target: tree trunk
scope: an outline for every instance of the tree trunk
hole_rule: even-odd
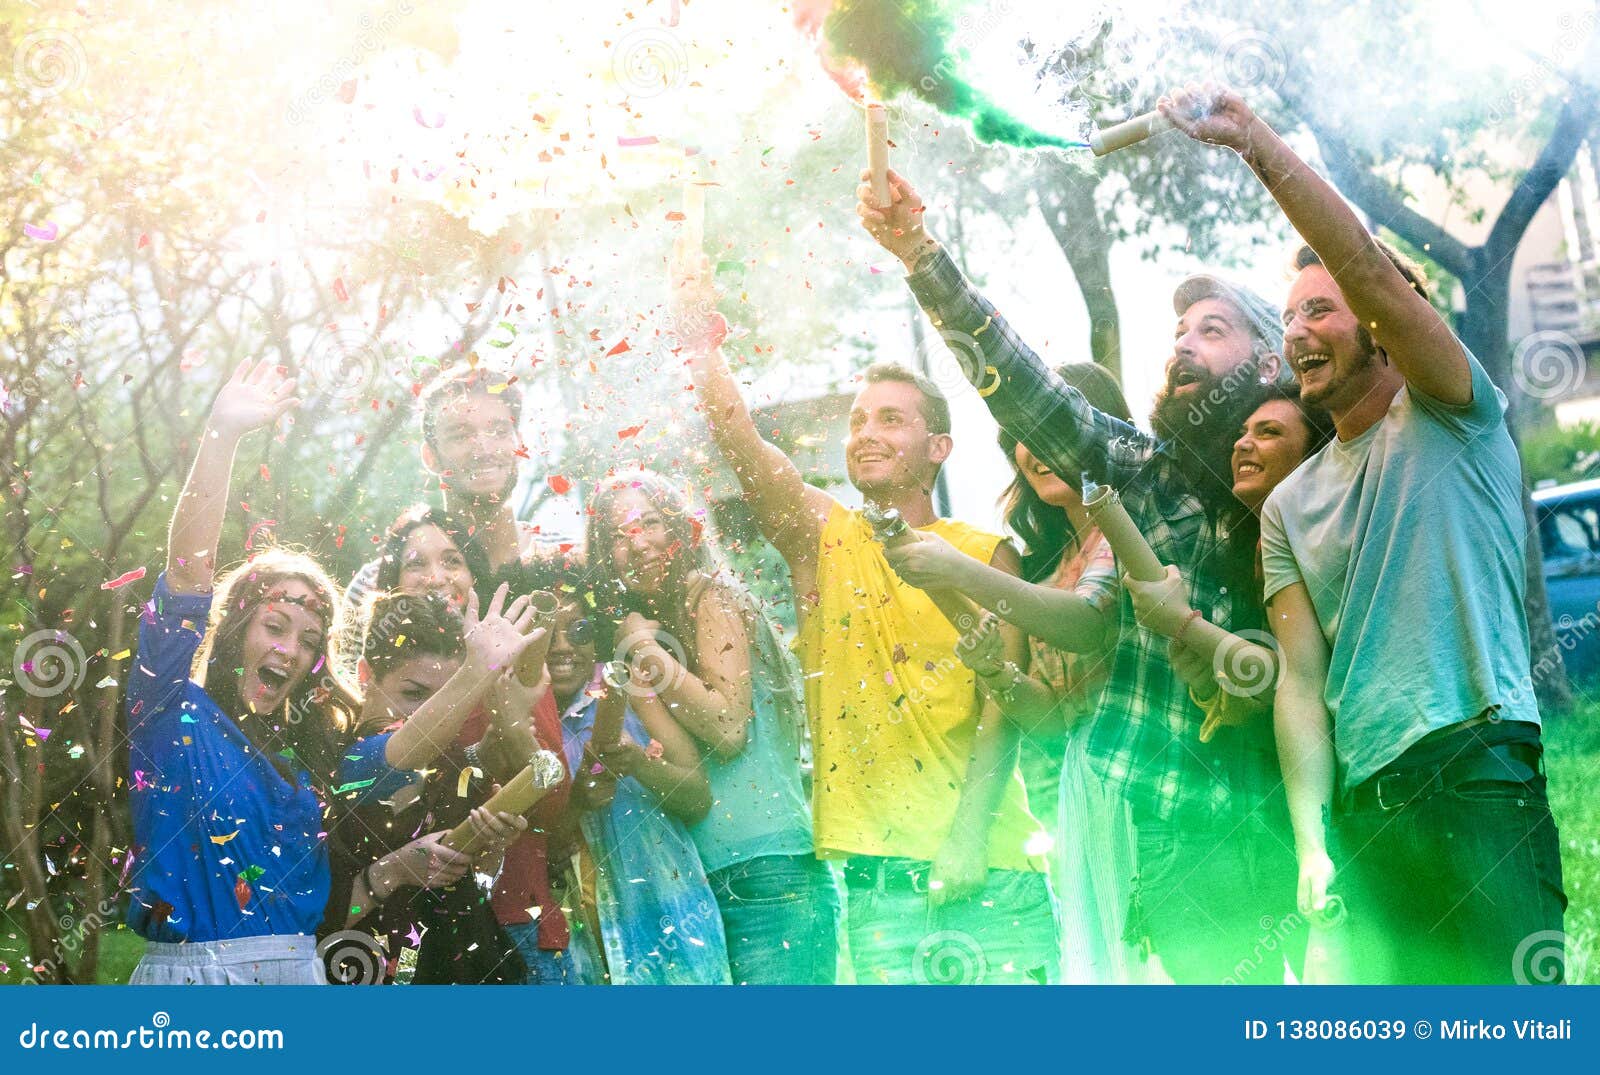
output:
[[[1090,318],[1090,350],[1093,360],[1121,379],[1120,338],[1120,321],[1111,283],[1109,255],[1113,240],[1104,227],[1095,203],[1094,186],[1073,165],[1053,164],[1041,170],[1045,180],[1039,191],[1041,213],[1071,267]]]
[[[1491,379],[1507,393],[1512,405],[1506,417],[1514,441],[1521,443],[1518,430],[1524,406],[1510,367],[1508,315],[1511,258],[1498,258],[1490,265],[1482,247],[1472,250],[1474,272],[1460,278],[1467,304],[1460,325],[1461,340],[1481,362]],[[1550,612],[1537,519],[1524,474],[1523,492],[1526,548],[1526,587],[1524,605],[1528,625],[1533,686],[1540,705],[1547,714],[1569,711],[1573,701],[1571,687]]]

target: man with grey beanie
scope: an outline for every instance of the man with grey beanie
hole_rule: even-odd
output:
[[[921,200],[905,180],[891,172],[891,205],[879,206],[866,183],[858,190],[858,214],[870,235],[905,264],[910,288],[999,423],[1049,469],[1075,486],[1083,478],[1112,486],[1161,561],[1179,568],[1201,616],[1232,631],[1264,633],[1265,617],[1254,575],[1254,542],[1235,539],[1229,454],[1243,420],[1258,404],[1265,380],[1286,379],[1277,310],[1251,291],[1211,275],[1189,276],[1175,291],[1176,340],[1150,420],[1156,437],[1098,411],[1047,366],[966,279],[925,227]],[[1089,757],[1098,774],[1129,801],[1137,830],[1139,875],[1125,936],[1154,948],[1168,974],[1181,983],[1282,983],[1285,959],[1297,972],[1304,948],[1304,922],[1295,912],[1292,841],[1269,716],[1230,728],[1202,743],[1202,714],[1173,663],[1167,640],[1139,624],[1127,595],[1121,596],[1110,678],[1088,732]]]

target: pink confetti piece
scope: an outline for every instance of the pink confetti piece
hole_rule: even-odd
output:
[[[431,110],[426,112],[419,106],[415,106],[413,110],[413,116],[416,123],[424,128],[433,129],[438,129],[444,126],[446,119],[445,114],[441,111]]]
[[[146,567],[139,567],[116,578],[101,584],[101,590],[113,590],[144,578],[146,574]]]
[[[627,137],[619,136],[617,140],[618,147],[636,147],[654,145],[658,144],[659,140],[656,136],[651,135]]]
[[[263,520],[251,526],[247,533],[246,540],[244,546],[247,551],[253,549],[253,541],[256,534],[261,530],[276,525],[276,521],[270,519]]]
[[[24,224],[23,231],[28,237],[42,242],[49,242],[57,239],[59,232],[58,226],[53,222],[47,221],[44,225]]]

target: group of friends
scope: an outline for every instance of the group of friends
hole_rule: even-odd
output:
[[[420,397],[422,465],[440,478],[444,504],[402,513],[375,558],[342,591],[310,555],[271,547],[217,574],[235,446],[297,405],[294,382],[270,363],[243,363],[218,394],[172,523],[166,568],[145,611],[128,699],[134,832],[129,924],[149,942],[134,982],[756,983],[1511,982],[1531,943],[1546,961],[1566,908],[1529,660],[1522,481],[1502,395],[1434,308],[1422,272],[1369,233],[1339,195],[1234,94],[1209,85],[1173,92],[1159,107],[1189,137],[1237,152],[1261,180],[1302,240],[1282,309],[1219,275],[1191,275],[1173,291],[1174,345],[1146,433],[1135,426],[1116,379],[1090,362],[1050,369],[964,276],[931,231],[914,187],[892,171],[887,205],[863,178],[857,212],[867,233],[906,265],[910,289],[993,415],[1014,474],[1003,504],[1013,540],[936,514],[932,490],[953,445],[949,402],[927,378],[891,362],[868,367],[851,406],[844,459],[863,512],[815,486],[760,431],[720,348],[727,328],[699,251],[674,256],[675,322],[700,409],[762,533],[787,563],[799,628],[791,647],[738,578],[683,483],[644,470],[615,470],[594,485],[583,539],[558,548],[512,514],[523,406],[517,385],[481,367],[443,372]],[[1084,484],[1109,485],[1166,570],[1160,579],[1130,577],[1085,505]],[[485,806],[531,763],[545,792],[525,815]]]

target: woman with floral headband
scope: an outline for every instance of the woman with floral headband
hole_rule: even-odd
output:
[[[324,571],[308,556],[269,548],[217,579],[215,569],[235,450],[243,435],[273,423],[297,404],[293,383],[270,363],[245,361],[218,394],[172,521],[167,564],[141,620],[138,653],[127,692],[134,841],[129,926],[150,943],[131,980],[137,984],[225,983],[314,984],[324,981],[314,937],[327,902],[330,874],[319,795],[338,765],[340,732],[352,708],[345,687],[332,675],[328,642],[335,627],[338,592]]]

